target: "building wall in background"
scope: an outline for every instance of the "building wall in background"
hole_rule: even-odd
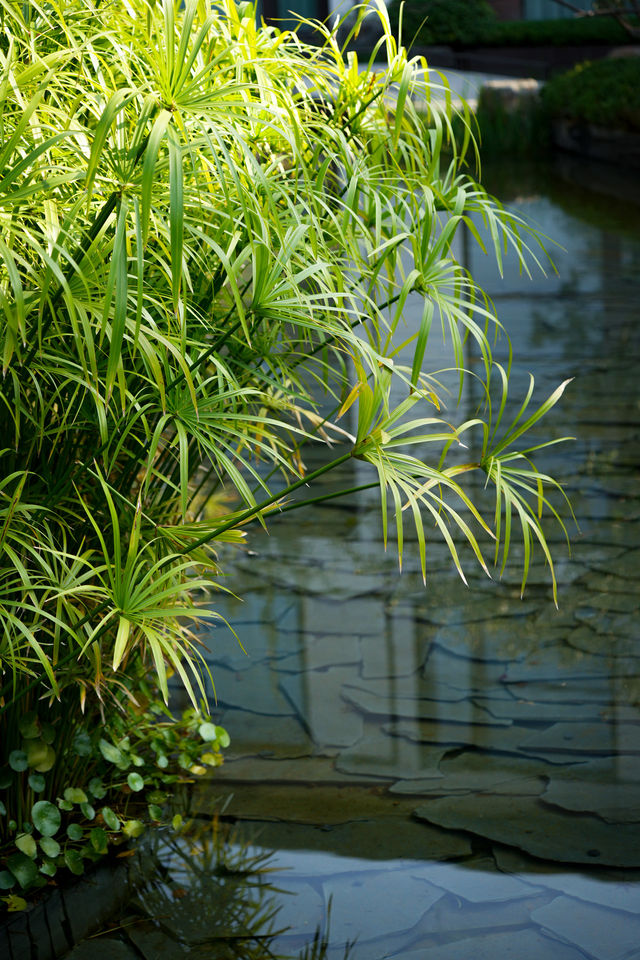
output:
[[[556,19],[569,18],[575,15],[572,11],[550,0],[522,0],[522,18],[529,20]],[[571,0],[572,4],[584,10],[589,10],[592,6],[591,0]]]

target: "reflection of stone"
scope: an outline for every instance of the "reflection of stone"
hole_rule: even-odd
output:
[[[365,713],[385,717],[394,717],[428,721],[433,721],[437,724],[458,725],[462,728],[472,726],[505,729],[511,725],[511,720],[495,718],[465,698],[452,702],[447,699],[441,700],[395,696],[380,697],[348,684],[342,690],[342,697]],[[452,695],[453,691],[447,690],[446,697]],[[470,742],[466,738],[461,742]]]
[[[627,870],[615,872],[607,870],[600,870],[592,875],[532,858],[511,848],[497,847],[493,851],[498,868],[504,872],[517,875],[526,882],[538,883],[546,888],[557,891],[586,902],[609,906],[640,917],[640,872]]]
[[[399,954],[397,960],[456,960],[497,960],[497,958],[516,958],[522,960],[584,960],[584,954],[570,946],[564,946],[537,931],[526,929],[512,932],[481,934],[468,938],[461,939],[442,945],[434,945],[430,942],[428,946]]]
[[[568,752],[596,754],[613,754],[640,753],[640,725],[631,724],[598,722],[600,723],[557,723],[546,730],[534,733],[521,741],[521,748],[528,752]]]
[[[400,736],[418,743],[437,743],[452,746],[468,746],[503,754],[515,754],[543,760],[548,764],[566,764],[586,762],[586,757],[574,754],[569,747],[564,751],[530,747],[524,755],[521,748],[522,740],[528,737],[530,730],[524,727],[495,728],[478,724],[435,722],[423,720],[413,721],[393,721],[382,728],[396,736]],[[507,766],[509,761],[505,756],[502,760],[503,766]]]
[[[529,897],[541,893],[540,889],[515,877],[506,875],[496,871],[494,861],[484,858],[458,864],[440,864],[426,866],[421,873],[429,879],[430,883],[442,888],[455,895],[473,903],[501,902]]]
[[[584,903],[566,896],[560,896],[547,905],[532,912],[532,920],[564,941],[575,945],[597,960],[622,960],[634,950],[634,956],[638,956],[637,951],[640,940],[640,917],[633,917],[602,907]]]
[[[269,897],[269,906],[273,908],[278,907],[270,927],[274,930],[282,930],[286,936],[306,936],[310,939],[318,929],[323,932],[325,925],[325,906],[321,894],[308,883],[280,874],[274,874],[273,877],[267,875],[267,881],[275,887],[273,895]]]
[[[549,724],[562,721],[577,722],[597,719],[601,708],[596,704],[559,703],[540,701],[538,702],[512,699],[508,700],[474,697],[473,702],[478,706],[486,710],[493,716],[497,718],[510,719],[514,721],[530,721]]]
[[[577,818],[548,806],[544,807],[535,799],[475,793],[468,795],[429,800],[414,811],[417,817],[450,829],[463,829],[522,849],[541,858],[569,862],[633,867],[640,865],[640,826],[624,824],[608,825],[595,816],[585,815]]]
[[[312,636],[305,634],[298,639],[295,652],[274,662],[273,669],[282,672],[299,672],[303,670],[314,670],[339,665],[360,663],[361,657],[359,640],[354,636],[324,635]],[[376,645],[379,641],[376,637],[373,641]]]
[[[312,751],[312,743],[307,733],[303,728],[297,718],[288,716],[261,716],[238,709],[228,709],[220,716],[216,716],[216,721],[228,730],[231,736],[231,745],[225,752],[225,762],[243,755],[270,757],[289,758],[308,756]]]
[[[332,943],[339,945],[357,938],[358,942],[365,942],[412,928],[432,905],[443,896],[443,891],[404,872],[394,872],[392,882],[388,873],[366,874],[360,873],[345,875],[323,882],[323,888],[326,902],[330,896],[332,901],[330,930]]]
[[[551,780],[541,798],[544,802],[556,805],[566,810],[595,813],[606,821],[624,823],[640,822],[640,756],[620,756],[592,762],[581,766],[579,776],[562,775],[560,771],[552,775]]]
[[[380,734],[372,734],[365,737],[358,743],[346,750],[342,751],[336,759],[336,769],[345,773],[376,774],[394,778],[409,778],[440,777],[439,764],[448,749],[441,747],[436,748],[412,745],[402,740]]]
[[[434,682],[424,679],[419,675],[414,674],[406,677],[360,679],[356,676],[352,677],[344,688],[352,696],[358,696],[362,694],[366,701],[374,706],[378,703],[378,710],[374,709],[370,712],[385,713],[384,704],[389,701],[394,702],[405,699],[425,699],[431,702],[459,702],[465,699],[465,691],[459,687],[455,687],[445,682]]]
[[[294,707],[306,728],[316,744],[320,746],[348,746],[355,743],[363,734],[363,718],[347,704],[340,696],[344,683],[353,677],[353,670],[345,667],[335,667],[325,671],[316,671],[312,670],[292,676],[281,676],[280,687]]]
[[[388,790],[396,794],[428,794],[442,796],[462,795],[472,793],[488,793],[536,796],[542,793],[551,768],[543,762],[527,758],[482,753],[471,750],[452,757],[445,757],[439,767],[442,780],[399,780]]]
[[[578,695],[580,690],[579,684],[582,678],[590,679],[637,676],[640,672],[640,662],[636,659],[621,660],[590,654],[565,644],[558,644],[551,647],[546,647],[529,655],[525,661],[509,664],[506,671],[505,682],[510,684],[519,682],[563,679],[571,684]],[[606,646],[601,640],[602,653],[607,654]]]
[[[232,671],[222,666],[216,666],[214,670],[214,679],[219,708],[234,707],[246,710],[251,713],[278,716],[293,715],[294,709],[278,688],[278,678],[263,664],[257,664],[241,672]],[[233,737],[233,731],[229,732]]]

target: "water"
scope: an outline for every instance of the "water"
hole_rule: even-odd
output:
[[[575,378],[544,430],[576,440],[550,449],[541,464],[564,481],[579,523],[570,558],[559,529],[548,528],[559,580],[559,610],[554,608],[548,570],[538,555],[524,598],[520,600],[518,558],[501,581],[490,581],[466,558],[469,587],[464,587],[438,539],[429,544],[427,588],[422,583],[415,545],[408,536],[402,577],[392,548],[384,554],[375,492],[286,514],[251,536],[250,551],[225,557],[230,585],[243,601],[229,597],[215,604],[237,631],[247,655],[223,626],[207,637],[218,700],[215,717],[233,736],[224,767],[196,791],[195,804],[203,825],[225,804],[222,821],[237,825],[226,851],[237,863],[268,853],[271,872],[254,874],[249,889],[235,872],[216,874],[208,830],[162,853],[167,872],[141,900],[154,925],[133,926],[136,948],[151,960],[187,945],[194,956],[299,958],[318,930],[326,936],[326,957],[340,959],[352,941],[351,960],[479,960],[483,958],[633,960],[640,957],[640,651],[638,620],[640,397],[638,389],[640,266],[640,196],[630,197],[620,175],[604,182],[601,170],[563,160],[554,170],[486,169],[489,188],[562,245],[553,252],[559,274],[525,280],[508,270],[504,281],[470,243],[459,252],[493,298],[514,348],[513,396],[520,397],[533,370],[539,400],[570,376]],[[323,489],[353,486],[370,478],[354,460]],[[470,377],[462,397],[463,416],[472,416],[479,394]],[[308,452],[307,465],[311,470],[323,452]],[[213,916],[211,903],[225,906]]]

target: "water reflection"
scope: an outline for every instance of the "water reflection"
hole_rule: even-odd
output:
[[[559,433],[575,435],[575,443],[549,451],[542,466],[565,479],[581,527],[569,560],[558,537],[560,610],[554,609],[545,565],[534,565],[524,601],[515,572],[497,584],[472,574],[468,591],[451,571],[447,551],[437,541],[430,545],[427,590],[422,584],[415,551],[408,542],[402,578],[393,555],[383,553],[375,493],[273,520],[268,534],[254,533],[250,553],[227,559],[241,603],[230,597],[222,611],[240,635],[248,657],[221,628],[208,638],[218,698],[217,718],[233,735],[232,753],[216,780],[216,791],[230,796],[231,818],[304,823],[336,855],[359,821],[375,824],[376,856],[389,858],[375,883],[363,867],[354,873],[371,879],[333,885],[339,910],[361,919],[360,944],[387,923],[382,889],[393,904],[424,904],[437,890],[449,891],[420,912],[401,946],[389,926],[394,953],[356,952],[355,957],[423,957],[419,926],[431,959],[488,956],[618,957],[637,956],[638,908],[634,867],[640,867],[640,653],[638,623],[640,407],[637,372],[640,355],[640,235],[637,208],[618,207],[613,183],[605,200],[583,193],[574,181],[585,176],[584,164],[566,180],[531,171],[512,189],[505,171],[485,170],[485,179],[563,246],[554,253],[559,275],[527,281],[508,272],[502,281],[479,252],[459,251],[496,302],[515,349],[514,396],[526,388],[527,370],[534,369],[541,396],[568,377],[575,378],[553,420]],[[551,862],[627,869],[628,884],[607,874],[558,872]],[[365,483],[362,465],[353,460],[332,486]],[[506,918],[528,932],[522,940],[498,932],[497,903]],[[391,866],[404,842],[425,865]],[[528,885],[526,894],[492,897],[508,881]],[[281,858],[294,840],[270,828]],[[462,402],[470,413],[476,401],[470,381]],[[463,861],[433,873],[431,859]],[[605,944],[600,932],[612,923],[617,933]],[[467,931],[473,931],[475,947],[464,953]],[[364,901],[378,904],[371,917],[362,913]],[[440,941],[433,925],[443,909]]]
[[[640,927],[640,888],[618,872],[602,871],[596,876],[565,870],[531,860],[503,846],[466,856],[463,862],[445,862],[406,856],[389,859],[334,853],[337,845],[360,846],[373,825],[365,823],[324,843],[310,827],[264,827],[256,840],[255,829],[225,835],[214,825],[198,823],[180,837],[164,838],[143,850],[141,867],[148,879],[151,860],[151,878],[140,885],[122,925],[119,942],[132,943],[146,960],[180,955],[221,960],[356,960],[417,960],[425,957],[447,960],[498,957],[571,959],[590,957],[633,957]],[[114,946],[115,933],[102,942]]]

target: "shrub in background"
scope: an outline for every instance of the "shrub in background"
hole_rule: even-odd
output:
[[[390,0],[389,13],[392,27],[396,32],[402,24],[402,38],[405,43],[417,45],[443,44],[455,47],[478,46],[501,47],[609,45],[621,45],[634,42],[634,38],[616,19],[605,17],[579,17],[563,19],[499,21],[488,4],[481,0],[399,0]]]
[[[623,130],[640,132],[640,57],[621,57],[580,64],[568,72],[553,77],[545,85],[542,92],[542,100],[544,108],[550,117],[568,119],[581,123]]]
[[[389,6],[389,14],[393,30],[397,32],[402,27],[402,38],[405,43],[458,45],[479,44],[488,37],[497,22],[495,13],[487,0],[392,0]]]

